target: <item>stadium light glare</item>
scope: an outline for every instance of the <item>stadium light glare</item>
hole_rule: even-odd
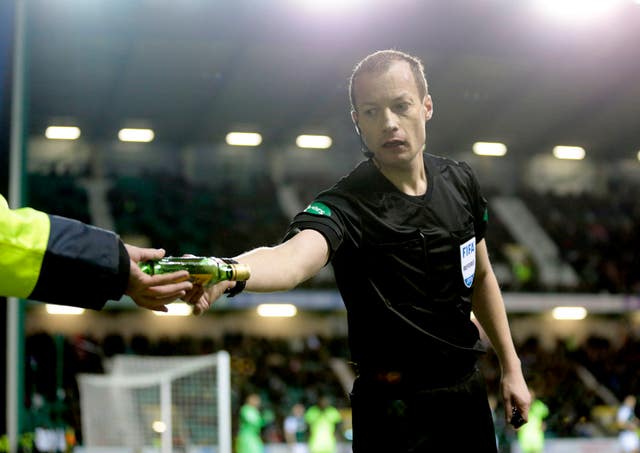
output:
[[[538,0],[538,3],[543,12],[552,17],[573,21],[581,21],[590,20],[602,17],[611,12],[622,3],[622,0]]]
[[[584,148],[577,146],[555,146],[553,149],[553,154],[557,159],[572,160],[581,160],[585,158],[586,153]]]
[[[260,145],[262,142],[262,138],[261,134],[257,133],[241,132],[231,132],[226,135],[226,144],[233,146],[241,146],[254,147]]]
[[[296,144],[299,148],[318,149],[327,149],[331,147],[332,143],[331,137],[323,135],[299,135],[296,139]]]
[[[474,154],[482,156],[492,156],[499,157],[504,156],[507,152],[507,148],[505,144],[496,142],[475,142],[472,147]]]
[[[155,135],[153,129],[122,128],[118,133],[118,137],[120,141],[127,142],[137,142],[146,143],[150,142],[154,139]]]
[[[191,306],[186,303],[179,302],[181,303],[174,303],[167,305],[168,311],[166,312],[153,311],[153,314],[157,316],[188,316],[192,314],[192,310]]]
[[[157,433],[164,433],[166,430],[166,425],[164,422],[160,421],[153,421],[152,426],[153,431]]]
[[[79,138],[81,134],[80,128],[73,126],[48,126],[45,131],[45,136],[47,139],[60,140],[75,140]]]
[[[559,320],[580,320],[584,319],[587,315],[587,309],[583,307],[579,306],[557,306],[552,311],[552,315],[554,319]]]
[[[297,313],[297,309],[294,305],[290,304],[260,304],[257,308],[257,312],[259,316],[266,317],[294,317]]]
[[[308,11],[310,13],[321,13],[325,14],[328,13],[337,14],[342,13],[348,10],[353,10],[364,5],[366,0],[325,0],[321,1],[315,0],[291,0],[291,2],[296,4],[301,8]]]
[[[55,315],[80,315],[84,313],[85,309],[77,307],[66,306],[60,305],[46,304],[46,310],[48,314]]]

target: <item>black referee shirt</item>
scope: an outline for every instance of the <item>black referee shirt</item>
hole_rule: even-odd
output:
[[[429,189],[423,196],[410,196],[401,192],[383,176],[371,160],[363,162],[331,188],[319,194],[313,202],[291,222],[287,237],[302,229],[313,229],[323,234],[329,245],[337,284],[347,310],[352,359],[363,369],[423,369],[446,376],[455,375],[458,364],[464,372],[477,356],[478,330],[470,320],[471,298],[475,268],[475,245],[484,238],[486,227],[486,201],[481,195],[476,178],[467,164],[425,153],[424,159]]]

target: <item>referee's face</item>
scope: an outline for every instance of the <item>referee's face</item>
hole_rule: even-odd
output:
[[[379,165],[400,169],[409,168],[421,160],[416,159],[423,151],[426,139],[425,123],[431,118],[433,108],[430,96],[421,97],[412,72],[408,63],[404,61],[397,61],[392,63],[388,69],[378,72],[369,72],[361,74],[354,83],[354,90],[356,102],[356,111],[352,113],[354,122],[358,125],[363,139]]]

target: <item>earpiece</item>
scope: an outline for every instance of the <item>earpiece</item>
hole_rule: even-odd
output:
[[[365,157],[370,158],[374,157],[374,153],[370,151],[363,140],[359,126],[356,121],[355,123],[354,121],[354,126],[357,134],[359,138],[361,144],[361,148],[363,153]]]

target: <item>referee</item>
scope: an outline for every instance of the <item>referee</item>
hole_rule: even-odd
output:
[[[314,275],[327,263],[332,262],[338,287],[347,309],[351,355],[358,372],[351,395],[353,419],[353,452],[369,452],[497,451],[493,423],[484,381],[476,363],[482,352],[478,330],[470,318],[472,310],[489,338],[499,358],[502,372],[501,390],[508,421],[516,410],[526,422],[530,398],[511,336],[500,290],[488,257],[485,236],[487,225],[487,204],[469,165],[426,153],[426,125],[434,112],[422,64],[416,57],[391,49],[372,53],[356,65],[350,79],[350,97],[353,120],[367,158],[326,192],[320,193],[310,205],[293,219],[283,243],[275,247],[261,247],[234,258],[253,269],[245,290],[260,292],[288,290]],[[186,298],[200,310],[205,309],[234,284],[226,282],[210,288],[205,294],[193,290]]]

